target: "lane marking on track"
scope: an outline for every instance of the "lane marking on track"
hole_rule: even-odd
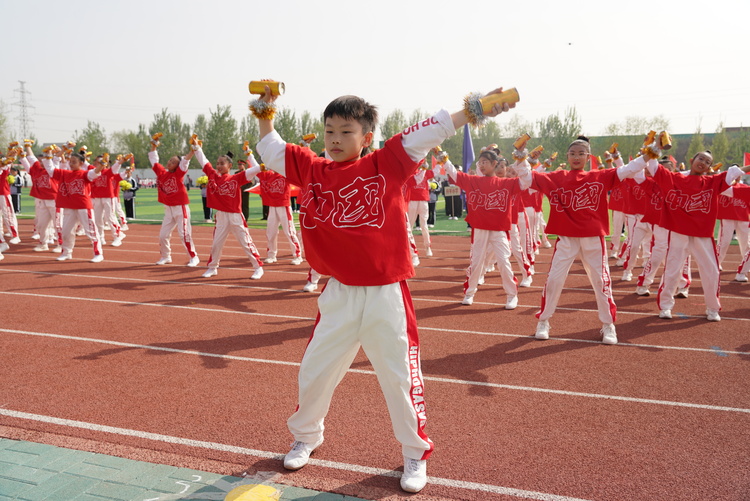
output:
[[[160,284],[179,285],[188,285],[208,287],[221,287],[235,289],[244,289],[279,292],[301,292],[296,289],[290,289],[213,283],[209,282],[171,281],[135,278],[74,274],[66,274],[47,272],[36,272],[16,270],[13,272],[73,277],[90,279],[94,278],[105,280],[109,282],[117,280]],[[457,304],[457,301],[425,298],[413,295],[413,302],[433,302],[443,304]],[[617,314],[624,315],[636,315],[646,317],[656,317],[653,312],[640,312],[624,311],[620,309]],[[594,309],[573,308],[558,306],[557,310],[581,312],[598,312]],[[750,322],[750,318],[722,316],[722,320],[733,321],[746,321]],[[44,297],[85,300],[89,298],[80,298],[39,294],[38,297]],[[694,315],[678,314],[680,319],[705,318],[705,315]],[[0,291],[1,294],[36,295],[31,293]],[[161,306],[170,306],[145,303],[123,303],[122,304]],[[498,305],[494,303],[475,301],[475,305]],[[519,307],[537,308],[537,305],[526,305],[518,304]],[[208,310],[212,312],[221,310]]]
[[[0,415],[20,419],[86,430],[131,437],[159,442],[232,453],[282,461],[285,455],[277,453],[212,442],[189,439],[160,434],[54,417],[23,412],[0,408]],[[588,501],[583,499],[493,485],[429,476],[428,483],[443,486],[510,496],[541,501]],[[309,464],[326,468],[365,474],[396,478],[400,478],[403,472],[359,465],[311,458]]]
[[[558,395],[657,405],[716,411],[735,412],[750,414],[750,409],[654,399],[569,391],[565,390],[486,382],[471,381],[433,376],[422,376],[427,381],[472,386],[479,386],[518,391],[553,394]],[[82,337],[6,329],[0,329],[1,332],[24,335],[110,345],[135,349],[161,351],[187,355],[217,358],[239,361],[298,367],[301,363],[212,353],[163,347],[156,345],[146,345]],[[371,376],[376,376],[376,371],[350,368],[346,372]]]
[[[195,285],[236,289],[294,292],[300,292],[301,289],[278,288],[235,284],[218,283],[203,280],[199,277],[191,277],[197,281],[177,280],[162,280],[117,276],[107,276],[73,273],[50,272],[0,268],[0,271],[16,273],[21,273],[93,279],[100,279],[108,282],[117,281],[125,281],[172,285]],[[419,296],[417,292],[411,291],[414,302],[433,302],[445,304],[456,304],[460,300],[442,299],[435,299]],[[409,282],[415,282],[441,284],[454,284],[458,291],[464,282],[415,279],[410,279]],[[656,316],[655,312],[629,311],[618,309],[618,314],[649,316]],[[557,310],[592,312],[599,311],[595,309],[570,308],[558,305]],[[590,288],[565,287],[563,291],[590,292]],[[287,274],[297,274],[306,276],[308,272],[300,272],[284,270],[274,270],[272,271]],[[750,321],[750,318],[742,317],[730,317],[722,316],[722,320],[731,320]],[[613,288],[613,294],[632,295],[632,290],[625,291]],[[749,298],[723,295],[722,298],[727,299],[747,300]],[[247,271],[241,268],[224,267],[223,270]],[[697,315],[691,316],[683,314],[685,318],[705,318],[705,315]],[[115,261],[127,264],[143,265],[142,262]],[[497,303],[475,301],[474,304],[497,305]],[[521,307],[538,308],[538,305],[518,305]],[[544,286],[533,286],[532,289],[540,289]],[[179,267],[179,265],[167,265]],[[502,286],[498,282],[497,287]]]
[[[252,312],[246,312],[231,310],[222,310],[192,306],[172,305],[157,303],[127,302],[127,301],[52,295],[31,293],[0,291],[0,294],[27,296],[42,298],[94,302],[110,303],[119,305],[138,306],[172,308],[203,312],[234,314],[305,321],[314,321],[314,317],[308,317]],[[465,330],[419,326],[419,330],[446,333],[453,333],[518,338],[531,338],[531,335],[508,333]],[[713,353],[714,349],[629,343],[619,343],[615,346],[623,348],[631,347],[664,350],[683,351]],[[556,337],[548,342],[567,342],[600,345],[601,341]],[[750,352],[732,351],[724,351],[724,353],[736,355],[750,355]]]

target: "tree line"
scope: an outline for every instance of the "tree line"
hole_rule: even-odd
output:
[[[195,132],[204,142],[204,151],[211,161],[228,151],[239,154],[243,141],[248,140],[253,151],[259,140],[258,121],[249,113],[238,121],[232,114],[229,106],[217,105],[216,109],[197,116],[192,124],[183,121],[179,114],[171,113],[166,108],[155,114],[149,125],[139,124],[137,130],[121,130],[108,135],[97,122],[91,121],[71,139],[79,146],[86,145],[95,155],[105,152],[114,154],[132,152],[135,156],[136,167],[143,170],[150,167],[147,156],[151,136],[158,132],[164,133],[159,150],[162,159],[188,152],[188,138]],[[507,158],[511,155],[514,140],[525,132],[533,138],[528,144],[533,147],[540,144],[545,148],[542,160],[557,151],[559,155],[556,165],[565,161],[565,153],[570,142],[582,133],[582,122],[576,110],[573,106],[562,113],[553,114],[532,123],[516,112],[501,115],[501,120],[491,120],[484,127],[472,130],[472,140],[475,157],[485,145],[496,143]],[[744,152],[750,152],[750,128],[741,128],[730,133],[721,124],[714,134],[703,134],[699,129],[691,136],[673,136],[674,144],[671,152],[679,162],[686,161],[699,151],[711,149],[715,162],[742,164]],[[621,122],[613,122],[606,127],[603,135],[590,138],[594,155],[602,155],[615,141],[625,157],[636,155],[648,130],[669,130],[669,120],[661,116],[649,117],[628,116]],[[275,128],[286,142],[299,143],[303,134],[314,133],[318,135],[311,145],[312,150],[319,152],[324,149],[324,125],[322,119],[304,110],[300,115],[288,108],[280,107],[275,118]],[[388,138],[432,114],[417,109],[407,116],[402,110],[396,109],[380,120],[380,138]],[[445,142],[441,146],[458,165],[462,156],[464,138],[460,130]],[[0,140],[10,140],[9,125],[4,113],[0,113]],[[38,156],[41,151],[41,144],[37,144],[34,151]]]

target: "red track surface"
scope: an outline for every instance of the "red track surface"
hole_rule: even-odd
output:
[[[200,278],[212,238],[210,227],[194,228],[202,267],[190,269],[176,234],[173,239],[173,265],[154,266],[158,257],[157,226],[132,225],[122,248],[105,248],[105,262],[92,265],[89,243],[79,237],[72,261],[56,262],[56,254],[32,252],[30,221],[22,221],[22,245],[13,246],[0,265],[0,297],[4,305],[0,329],[0,435],[230,474],[276,472],[273,481],[372,499],[569,499],[646,501],[659,500],[750,500],[750,285],[731,282],[740,256],[734,245],[722,272],[722,322],[706,322],[697,272],[690,298],[677,301],[674,320],[658,320],[655,299],[634,296],[634,282],[619,282],[620,268],[613,267],[613,283],[618,309],[619,346],[601,345],[593,295],[580,263],[573,266],[547,342],[531,338],[551,250],[542,249],[533,287],[520,290],[518,310],[506,311],[498,273],[490,274],[470,307],[461,306],[463,270],[468,263],[468,238],[434,237],[434,258],[424,258],[411,285],[419,321],[428,409],[427,430],[437,447],[427,468],[431,481],[421,494],[409,496],[399,490],[396,470],[401,467],[400,446],[393,437],[384,401],[367,359],[360,354],[336,393],[327,421],[326,440],[305,469],[286,473],[274,454],[285,454],[292,439],[284,423],[296,405],[296,374],[316,311],[316,294],[304,294],[307,267],[288,265],[290,255],[269,266],[261,281],[249,281],[250,265],[238,246],[229,238],[218,277]],[[264,250],[265,234],[251,230],[257,246]]]

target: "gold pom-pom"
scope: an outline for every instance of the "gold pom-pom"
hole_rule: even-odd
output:
[[[260,99],[256,99],[250,103],[249,108],[253,115],[260,120],[272,120],[277,110],[275,103],[268,103]]]

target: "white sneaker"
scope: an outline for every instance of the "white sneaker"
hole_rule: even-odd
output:
[[[32,240],[40,240],[40,235],[38,234],[33,234],[31,237]]]
[[[76,231],[76,236],[85,236],[85,231],[81,229],[81,230]]]
[[[484,285],[485,283],[485,275],[481,275],[479,279],[478,280],[478,285]]]
[[[672,319],[672,313],[670,309],[663,309],[665,310],[661,310],[659,314],[659,318],[666,319]]]
[[[122,224],[121,227],[121,231],[127,231],[129,230],[129,226],[126,224]]]
[[[462,301],[461,305],[472,305],[473,303],[473,298],[474,294],[466,294]]]
[[[264,261],[264,263],[268,264],[272,264],[276,262],[277,261],[276,258],[271,257],[267,257]]]
[[[548,320],[540,320],[537,325],[535,336],[536,339],[545,340],[549,339],[549,335],[550,325]]]
[[[682,288],[678,289],[678,290],[674,297],[681,298],[688,298],[689,296],[689,290],[686,286],[686,288]]]
[[[202,275],[203,278],[207,278],[212,277],[218,274],[217,270],[214,268],[208,268]]]
[[[624,260],[622,259],[618,259],[616,262],[616,266],[623,266],[624,264]]]
[[[200,262],[199,256],[195,255],[189,261],[186,266],[191,267],[196,267]]]
[[[253,274],[252,274],[250,278],[254,280],[258,280],[259,279],[264,275],[264,271],[262,267],[258,267],[260,268],[255,269]]]
[[[55,260],[60,261],[68,260],[72,259],[72,255],[69,253],[64,252]]]
[[[610,255],[610,258],[617,258],[619,253],[620,252],[615,251],[612,251]]]
[[[3,242],[4,243],[0,243],[0,252],[3,252],[9,250],[9,246],[7,243]]]
[[[520,288],[521,287],[530,287],[532,283],[533,279],[531,275],[528,275],[526,278],[522,279],[522,281],[518,284]]]
[[[301,257],[296,257],[291,260],[291,264],[294,265],[301,265],[303,260],[302,259]]]
[[[118,247],[122,245],[122,239],[120,238],[115,238],[112,243],[111,246],[116,247]]]
[[[54,253],[61,253],[63,249],[62,250],[62,246],[59,245],[52,249],[53,254]]]
[[[49,250],[49,248],[47,244],[41,244],[36,246],[32,249],[36,252],[44,252]]]
[[[745,275],[747,274],[737,273],[735,277],[735,281],[740,282],[748,282],[748,277]]]
[[[0,254],[0,261],[4,259],[5,258],[3,254],[1,252]]]
[[[543,247],[546,248],[551,248],[552,246],[550,242],[549,241],[545,241],[543,244]]]
[[[415,267],[419,266],[420,264],[419,256],[415,255],[412,258],[412,265]]]
[[[166,258],[162,258],[155,263],[157,265],[165,265],[171,263],[172,261],[170,257],[164,257]]]
[[[307,282],[307,283],[303,288],[302,290],[305,292],[312,292],[318,289],[318,285],[311,282]]]
[[[518,304],[518,300],[517,296],[514,295],[507,298],[506,303],[504,308],[507,310],[512,310],[516,308]]]
[[[622,275],[621,280],[626,281],[631,281],[633,277],[631,271],[626,271],[628,270],[624,271]]]
[[[721,320],[721,318],[718,310],[708,309],[706,311],[708,321],[714,321],[716,322]]]
[[[103,261],[104,259],[103,254],[97,254],[99,255],[96,255],[89,261],[93,263],[98,263]]]
[[[11,244],[18,244],[21,242],[20,238],[16,236],[16,237],[11,238],[8,242]]]
[[[401,478],[400,483],[402,489],[407,492],[415,493],[421,491],[425,486],[427,481],[426,468],[427,460],[420,460],[404,457],[404,472]]]
[[[637,286],[636,289],[636,294],[640,296],[648,296],[650,295],[650,291],[648,287],[642,286]]]
[[[428,257],[432,257],[433,256],[433,252],[432,252],[431,248],[427,248],[426,252],[426,256]]]
[[[612,345],[617,344],[618,341],[614,324],[604,324],[600,332],[602,335],[602,344]]]
[[[284,459],[284,467],[289,470],[297,470],[308,464],[309,458],[313,451],[323,443],[322,437],[318,442],[311,444],[299,441],[294,442],[290,451],[286,455]]]

